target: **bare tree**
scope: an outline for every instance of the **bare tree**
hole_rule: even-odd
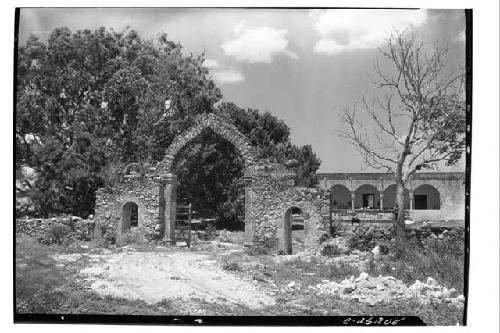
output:
[[[363,96],[360,103],[349,109],[345,110],[342,119],[344,126],[340,133],[342,137],[347,138],[363,156],[367,166],[394,174],[397,186],[395,208],[397,215],[395,222],[396,239],[400,245],[405,238],[404,193],[408,180],[417,170],[436,168],[440,162],[452,165],[458,162],[465,148],[465,127],[464,74],[462,70],[449,70],[446,60],[448,49],[441,49],[436,45],[428,50],[424,42],[419,42],[414,34],[396,31],[388,37],[386,47],[379,49],[382,59],[390,64],[391,70],[383,71],[378,60],[375,65],[376,79],[372,80],[380,97],[372,99]],[[360,119],[359,113],[365,113],[364,119]]]

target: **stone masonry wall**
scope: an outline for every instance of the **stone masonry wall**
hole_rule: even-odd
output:
[[[253,226],[253,248],[260,252],[276,253],[282,250],[279,245],[283,243],[284,232],[285,214],[289,208],[294,207],[300,208],[305,216],[304,224],[305,242],[305,252],[312,252],[318,247],[322,234],[329,234],[329,221],[323,219],[321,215],[322,206],[328,196],[326,191],[313,188],[296,188],[293,183],[294,173],[283,169],[264,167],[253,174],[254,180],[250,190],[250,216]]]
[[[100,237],[105,230],[114,232],[117,237],[121,234],[121,226],[123,206],[128,202],[132,202],[138,205],[138,227],[144,229],[147,235],[154,236],[159,234],[159,192],[158,185],[152,175],[146,175],[132,174],[124,177],[123,180],[112,188],[102,188],[97,191],[95,211],[96,219],[96,237]]]
[[[67,216],[63,217],[57,217],[45,219],[38,218],[32,219],[16,219],[16,235],[39,236],[43,235],[46,232],[52,227],[59,224],[63,225],[83,239],[89,240],[93,238],[94,228],[94,220],[90,218],[85,220],[77,216]]]

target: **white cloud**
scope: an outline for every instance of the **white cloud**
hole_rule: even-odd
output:
[[[229,84],[238,83],[246,79],[242,73],[235,69],[220,65],[216,60],[212,59],[204,59],[204,66],[208,68],[210,72],[213,79],[220,84]]]
[[[219,67],[219,65],[217,61],[212,59],[208,59],[208,58],[204,60],[204,66],[208,68],[209,69],[213,69]]]
[[[224,69],[216,71],[215,71],[213,75],[214,80],[222,84],[226,83],[238,83],[244,80],[245,78],[242,73],[236,70],[232,69]]]
[[[402,30],[411,27],[417,27],[424,23],[427,18],[426,10],[353,10],[311,10],[309,16],[313,23],[315,29],[321,37],[314,47],[314,52],[326,54],[337,54],[349,51],[374,48],[381,46],[390,32],[394,29]]]
[[[293,59],[299,58],[297,54],[288,49],[288,40],[286,36],[288,32],[286,29],[277,29],[269,27],[249,27],[246,21],[243,20],[238,23],[233,30],[233,38],[225,42],[222,46],[224,53],[228,56],[234,56],[239,61],[250,63],[270,63],[275,55],[283,54]]]

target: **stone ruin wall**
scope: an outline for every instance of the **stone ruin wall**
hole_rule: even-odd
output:
[[[329,221],[322,218],[322,209],[328,206],[328,193],[319,189],[301,188],[294,187],[295,173],[287,170],[284,166],[256,160],[256,152],[245,136],[240,133],[235,126],[225,121],[219,116],[212,114],[204,114],[197,117],[193,126],[174,140],[167,150],[164,159],[159,162],[151,175],[141,175],[137,173],[126,176],[113,188],[101,188],[96,194],[96,236],[98,237],[112,229],[118,236],[121,232],[122,206],[129,201],[138,204],[138,228],[144,228],[146,235],[161,236],[161,228],[172,229],[168,221],[175,217],[175,186],[167,182],[163,189],[166,203],[165,214],[167,221],[163,227],[160,224],[160,187],[157,181],[172,176],[172,167],[176,154],[187,144],[208,128],[233,144],[245,159],[246,202],[245,207],[245,238],[254,248],[277,252],[284,227],[284,216],[289,207],[299,207],[308,218],[304,224],[306,250],[317,247],[322,235],[329,232]]]
[[[96,237],[102,236],[103,233],[112,230],[118,237],[121,233],[121,222],[123,205],[128,202],[132,202],[138,205],[138,228],[142,228],[147,236],[151,238],[159,235],[159,194],[158,185],[154,178],[154,175],[148,175],[132,174],[123,177],[123,180],[113,187],[102,188],[97,191],[96,196],[95,217],[96,215]]]
[[[249,211],[249,218],[252,222],[252,247],[258,252],[277,253],[283,250],[283,243],[285,214],[289,208],[294,207],[300,208],[304,216],[305,252],[314,252],[325,235],[329,235],[329,220],[323,218],[322,213],[324,206],[328,204],[328,195],[327,191],[315,188],[294,187],[294,173],[283,168],[278,165],[274,165],[272,170],[267,170],[263,167],[252,175],[253,181],[250,190],[250,197],[251,203]]]
[[[72,232],[77,234],[81,239],[92,240],[94,233],[94,228],[95,222],[91,215],[87,220],[77,216],[63,216],[61,217],[48,218],[44,219],[43,218],[27,219],[16,219],[16,235],[39,236],[48,231],[53,227],[57,225],[61,225],[67,227]]]

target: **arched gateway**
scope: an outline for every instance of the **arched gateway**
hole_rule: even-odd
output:
[[[256,158],[254,150],[250,143],[244,135],[239,132],[235,126],[226,122],[218,116],[214,114],[202,114],[195,119],[195,124],[189,129],[174,139],[166,151],[164,159],[157,165],[160,199],[160,216],[161,234],[165,236],[166,240],[172,243],[175,243],[176,206],[177,176],[172,172],[173,162],[178,152],[186,145],[201,134],[204,130],[209,129],[223,138],[232,143],[242,156],[245,162],[245,170],[254,164]],[[250,202],[247,188],[245,188],[245,230],[246,242],[251,244],[251,229],[248,218],[248,214]],[[251,182],[251,177],[247,176],[245,179],[245,187]]]
[[[303,218],[301,227],[303,231],[303,251],[315,251],[319,243],[329,231],[329,222],[324,217],[323,207],[328,208],[329,196],[327,192],[316,188],[295,187],[295,172],[280,164],[257,160],[257,154],[246,137],[238,131],[236,127],[215,114],[204,114],[196,117],[193,126],[173,140],[166,151],[164,159],[148,171],[143,168],[129,166],[132,171],[114,185],[99,189],[96,193],[95,217],[98,237],[111,232],[119,237],[135,225],[151,238],[161,238],[173,244],[175,239],[177,200],[177,177],[173,172],[173,163],[176,156],[181,149],[205,130],[210,129],[234,145],[245,161],[244,181],[245,179],[245,245],[251,245],[255,251],[290,253],[288,239],[291,235],[293,213],[287,214],[289,207],[295,207],[304,213],[307,218]]]

